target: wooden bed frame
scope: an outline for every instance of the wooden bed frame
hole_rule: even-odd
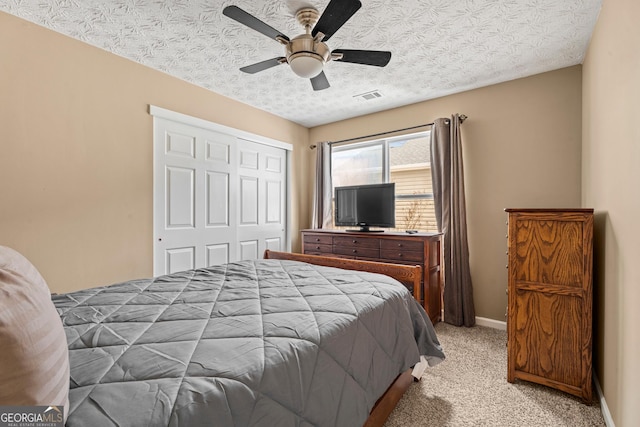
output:
[[[413,295],[419,302],[415,292],[419,292],[422,274],[422,267],[419,265],[410,265],[394,264],[381,262],[365,261],[352,259],[301,254],[266,250],[264,254],[264,259],[276,259],[300,261],[318,265],[340,268],[350,270],[355,270],[383,274],[391,277],[403,283],[412,285]]]
[[[264,254],[264,259],[274,259],[299,261],[318,265],[383,274],[391,277],[403,283],[411,283],[414,290],[419,289],[422,273],[422,267],[418,265],[413,266],[339,258],[281,252],[266,250]],[[412,369],[408,370],[400,374],[383,395],[377,401],[363,427],[382,427],[397,404],[414,379],[411,374]]]

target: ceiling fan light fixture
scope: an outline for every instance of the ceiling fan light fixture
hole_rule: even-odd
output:
[[[295,74],[303,78],[313,78],[320,74],[323,70],[323,66],[330,57],[331,53],[328,47],[325,43],[315,40],[313,36],[307,32],[292,39],[285,47],[285,52],[288,63]]]
[[[288,62],[293,72],[300,77],[305,78],[312,78],[317,76],[323,71],[324,61],[320,55],[310,52],[299,52],[289,56]]]

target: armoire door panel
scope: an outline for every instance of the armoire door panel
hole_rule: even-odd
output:
[[[581,287],[583,282],[584,267],[583,250],[583,237],[582,222],[536,220],[520,220],[516,240],[516,270],[518,271],[517,280]]]
[[[515,347],[515,366],[517,370],[574,386],[579,385],[581,374],[581,364],[574,362],[575,355],[581,353],[582,298],[543,293],[535,291],[527,291],[517,290],[516,295],[516,310],[514,343]]]

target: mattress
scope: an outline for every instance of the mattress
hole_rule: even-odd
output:
[[[445,358],[433,328],[425,312],[402,284],[386,276],[319,266],[293,261],[255,260],[234,263],[52,296],[62,320],[67,338],[71,365],[68,426],[357,426],[363,424],[376,401],[399,374],[417,363],[422,355],[432,365]]]

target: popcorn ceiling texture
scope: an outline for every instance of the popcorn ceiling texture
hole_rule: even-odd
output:
[[[309,127],[383,110],[582,63],[603,0],[468,0],[464,1],[410,0],[399,2],[384,0],[362,0],[363,6],[328,42],[329,48],[388,50],[392,52],[391,62],[384,68],[334,62],[327,64],[324,69],[332,88],[314,93],[309,81],[295,76],[286,64],[252,75],[239,72],[240,67],[283,55],[285,51],[280,44],[222,15],[223,8],[233,3],[291,38],[304,32],[294,17],[295,11],[304,6],[315,6],[321,13],[329,1],[205,0],[4,0],[0,2],[1,10],[247,104]],[[360,102],[352,96],[373,90],[379,90],[384,96],[368,102]]]

